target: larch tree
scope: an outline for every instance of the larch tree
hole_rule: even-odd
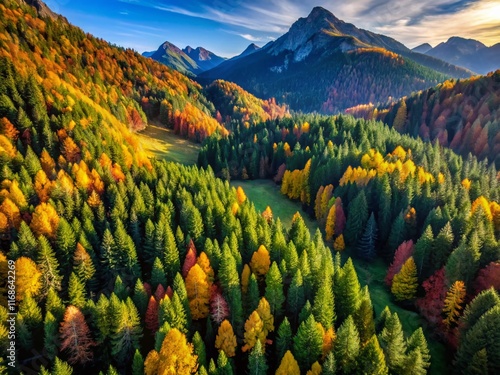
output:
[[[186,279],[186,287],[191,315],[194,320],[202,319],[207,317],[209,312],[210,287],[207,276],[198,264],[195,264],[190,270]]]
[[[288,349],[282,358],[279,366],[277,370],[276,371],[276,375],[300,375],[300,369],[298,364],[290,350],[289,351]]]
[[[147,356],[145,362],[145,375],[167,375],[171,374],[186,375],[194,373],[197,368],[197,357],[194,353],[193,346],[187,340],[184,334],[175,328],[172,328],[164,338],[160,351],[152,350]]]
[[[257,311],[254,311],[249,317],[245,323],[245,327],[244,338],[245,345],[242,347],[242,351],[245,352],[252,349],[255,345],[258,340],[262,342],[267,338],[264,335],[264,326],[262,321]]]
[[[89,328],[81,311],[77,307],[69,305],[66,309],[63,322],[61,324],[60,331],[61,351],[67,351],[68,355],[68,362],[72,364],[85,364],[93,359],[92,347],[96,344],[92,341]]]
[[[16,283],[16,300],[21,301],[25,295],[30,296],[36,296],[39,292],[41,288],[41,280],[42,274],[38,269],[35,263],[30,258],[24,257],[20,257],[15,261],[16,277],[15,281]]]
[[[257,251],[253,253],[250,264],[252,271],[257,277],[261,277],[266,275],[269,270],[271,264],[269,252],[264,245],[260,245]]]
[[[400,271],[394,276],[391,288],[391,291],[397,301],[404,301],[413,300],[416,296],[418,284],[417,271],[415,263],[413,257],[409,257],[402,266]]]
[[[443,314],[445,315],[444,324],[449,328],[455,323],[456,323],[461,314],[466,295],[465,285],[463,281],[457,280],[452,284],[447,293],[446,297],[444,301]]]
[[[235,350],[237,346],[236,336],[235,335],[232,326],[228,320],[224,320],[219,327],[215,342],[215,347],[219,350],[223,350],[228,358],[234,357],[236,353]]]

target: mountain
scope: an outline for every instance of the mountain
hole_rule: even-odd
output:
[[[251,54],[262,48],[258,46],[254,43],[251,43],[242,53],[238,55],[233,57],[232,59],[240,58]]]
[[[413,52],[420,53],[424,54],[431,50],[433,48],[430,44],[426,43],[424,43],[412,49]]]
[[[330,113],[361,103],[381,102],[432,86],[451,77],[469,77],[472,73],[429,56],[413,52],[399,42],[391,38],[360,29],[335,17],[332,13],[320,7],[315,7],[307,18],[301,18],[293,24],[287,33],[252,54],[224,62],[214,69],[202,73],[196,78],[199,82],[207,84],[217,78],[232,81],[259,97],[275,97],[280,101],[290,105],[290,109],[306,111],[319,111]],[[307,77],[307,85],[304,85],[304,77]],[[422,65],[433,66],[433,70]]]
[[[500,68],[500,43],[488,48],[482,43],[473,39],[467,39],[459,37],[452,37],[447,41],[439,44],[425,53],[430,56],[435,57],[456,65],[461,66],[481,74],[485,74]]]
[[[203,71],[211,69],[217,66],[221,63],[226,60],[225,58],[218,56],[211,52],[201,47],[197,47],[196,50],[189,46],[188,45],[185,49],[181,50],[194,61],[195,61],[198,67]]]
[[[52,11],[43,1],[39,0],[20,0],[24,3],[31,6],[36,9],[38,15],[42,17],[46,17],[50,18],[54,20],[58,18],[60,16],[59,15]]]
[[[487,75],[459,81],[451,80],[429,89],[416,93],[386,107],[379,107],[363,105],[348,109],[347,113],[366,118],[382,120],[399,131],[430,141],[438,140],[441,145],[452,149],[465,157],[470,153],[482,160],[486,158],[500,168],[500,70]]]
[[[206,70],[212,69],[217,66],[225,60],[225,58],[220,57],[209,51],[201,47],[194,49],[192,47],[188,46],[182,50],[170,42],[166,41],[154,52],[144,52],[143,56],[149,57],[184,74],[191,75],[196,75]]]

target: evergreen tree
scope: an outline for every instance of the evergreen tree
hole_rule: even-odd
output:
[[[334,350],[337,361],[337,365],[342,369],[343,373],[351,373],[356,367],[356,361],[358,357],[360,346],[359,334],[353,320],[352,316],[348,316],[339,328],[337,334]]]
[[[159,258],[155,258],[153,265],[153,267],[151,273],[151,286],[154,288],[161,284],[161,285],[166,286],[167,284],[165,273],[162,262]]]
[[[305,321],[300,324],[296,335],[293,339],[293,353],[302,371],[305,371],[310,368],[313,363],[319,359],[322,353],[322,347],[323,341],[322,332],[311,314]]]
[[[266,284],[265,295],[266,299],[269,303],[271,309],[271,313],[276,319],[280,319],[283,311],[283,304],[285,301],[285,297],[283,291],[283,281],[278,267],[276,263],[277,262],[273,262],[268,273],[266,275]]]
[[[424,335],[421,326],[413,332],[413,333],[409,338],[407,342],[407,349],[408,353],[409,353],[415,350],[419,350],[421,355],[421,361],[423,369],[427,369],[430,367],[431,361],[430,363],[431,358],[429,348],[428,350],[427,342]]]
[[[344,238],[346,242],[349,246],[356,246],[360,234],[368,218],[368,210],[366,196],[363,189],[361,190],[353,201],[349,205],[349,213],[347,219],[346,226],[344,234]]]
[[[267,365],[264,351],[263,350],[261,342],[257,341],[249,356],[248,365],[248,373],[251,375],[259,375],[267,373],[268,366]]]
[[[353,316],[355,323],[359,333],[361,346],[364,346],[370,339],[375,333],[374,312],[370,296],[368,289],[368,286],[365,286],[362,291],[362,299],[358,309]]]
[[[404,218],[401,212],[394,221],[391,227],[390,234],[387,243],[387,250],[388,250],[385,254],[385,258],[389,260],[393,259],[395,251],[398,247],[405,239],[406,235],[405,230],[405,223]]]
[[[416,243],[413,255],[417,269],[418,277],[420,281],[425,280],[430,274],[428,270],[430,267],[430,257],[434,250],[434,239],[431,226],[427,226],[423,234]]]
[[[74,272],[72,272],[69,281],[68,293],[70,304],[71,304],[81,309],[84,307],[86,298],[85,294],[85,289],[84,285],[76,275]]]
[[[384,327],[378,337],[381,346],[385,355],[387,365],[390,371],[399,373],[403,370],[405,363],[406,344],[404,338],[401,324],[397,313],[393,313],[386,318]]]
[[[50,360],[54,360],[57,354],[58,350],[58,332],[59,322],[55,318],[49,310],[45,316],[44,325],[44,347],[46,351],[47,355]]]
[[[463,373],[469,375],[480,375],[488,373],[488,364],[487,351],[483,348],[474,354],[471,361],[468,365],[466,369]]]
[[[334,297],[331,282],[329,277],[324,277],[323,282],[317,291],[314,301],[312,309],[314,316],[316,321],[322,324],[325,329],[332,327],[336,320],[335,309]]]
[[[411,257],[406,260],[401,269],[399,273],[394,276],[391,291],[397,301],[405,301],[415,299],[418,285],[417,271],[413,257]]]
[[[376,249],[375,247],[377,239],[377,227],[375,219],[373,212],[372,212],[365,227],[363,234],[359,240],[357,246],[357,256],[364,260],[371,261],[375,260],[376,254]]]
[[[339,281],[335,285],[335,300],[343,302],[336,304],[337,316],[341,321],[345,319],[350,315],[355,313],[359,306],[360,300],[360,292],[361,288],[358,279],[352,260],[349,258],[343,266]]]
[[[139,312],[142,317],[145,313],[147,308],[148,302],[148,295],[143,283],[140,279],[137,279],[134,289],[134,293],[133,294],[132,299]]]
[[[379,344],[377,337],[374,334],[360,352],[356,369],[356,373],[359,374],[388,375],[388,369],[386,364],[384,354]]]
[[[137,349],[136,349],[133,357],[132,364],[132,375],[144,375],[144,360],[139,350]]]
[[[292,349],[292,330],[289,322],[287,318],[285,318],[278,328],[276,339],[276,356],[277,360],[282,359],[286,352]]]

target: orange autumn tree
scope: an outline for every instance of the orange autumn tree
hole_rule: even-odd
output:
[[[30,258],[24,257],[20,257],[15,261],[16,277],[16,300],[21,301],[25,296],[29,296],[33,297],[37,295],[41,288],[41,273],[38,269],[35,263]]]
[[[461,312],[463,308],[463,304],[466,296],[466,290],[465,285],[463,281],[457,280],[452,285],[448,291],[444,303],[443,312],[445,316],[443,322],[448,328],[457,321],[460,316]]]
[[[343,234],[340,234],[335,240],[333,246],[334,250],[339,251],[343,251],[345,248],[345,244]]]
[[[262,213],[262,215],[267,222],[270,224],[273,218],[273,214],[271,209],[270,206],[267,206],[265,210]]]
[[[194,353],[193,345],[187,341],[185,335],[175,328],[171,328],[164,339],[160,351],[153,350],[148,354],[144,363],[144,371],[145,375],[187,375],[195,373],[197,369],[197,357]]]
[[[240,186],[238,186],[236,191],[237,199],[239,204],[243,204],[246,200],[247,198],[245,193],[242,187]]]
[[[264,296],[260,300],[256,311],[259,315],[262,321],[263,325],[263,336],[266,337],[269,333],[274,331],[274,317],[271,313],[271,309],[269,303]]]
[[[195,264],[189,271],[186,280],[186,287],[191,315],[194,320],[202,319],[207,317],[209,312],[210,287],[208,277],[198,264]]]
[[[212,284],[214,280],[214,271],[212,267],[211,266],[210,261],[207,256],[205,252],[201,252],[197,260],[197,263],[203,271],[207,276],[209,284]]]
[[[237,346],[236,336],[235,335],[231,324],[228,320],[224,320],[219,327],[215,342],[215,346],[218,350],[222,350],[228,358],[235,356],[235,350]]]
[[[267,274],[269,270],[270,266],[270,256],[268,251],[264,245],[260,245],[257,251],[253,253],[250,264],[252,271],[257,277],[261,277]]]
[[[90,331],[83,314],[77,307],[71,305],[66,308],[63,321],[60,328],[61,351],[67,351],[68,355],[68,362],[72,364],[83,364],[92,360],[93,354],[91,347],[95,345],[91,338]]]
[[[0,206],[0,211],[5,217],[10,228],[18,228],[21,222],[21,218],[20,211],[17,205],[10,199],[6,198]]]

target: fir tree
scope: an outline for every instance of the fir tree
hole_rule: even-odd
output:
[[[310,368],[312,364],[319,359],[322,353],[322,346],[323,342],[322,331],[318,329],[317,323],[311,314],[305,321],[300,324],[296,335],[293,339],[293,353],[302,371],[305,371]]]
[[[251,375],[259,375],[267,373],[268,366],[267,365],[264,351],[263,350],[261,342],[257,341],[249,356],[248,365],[248,373]]]
[[[375,247],[377,239],[377,227],[375,219],[373,212],[372,212],[365,227],[363,234],[359,240],[357,246],[357,256],[365,260],[369,261],[373,261],[376,256],[376,251]]]
[[[384,354],[379,344],[377,337],[374,334],[360,352],[357,365],[356,372],[358,374],[388,375],[388,369],[385,360]]]
[[[346,224],[346,228],[344,233],[344,237],[346,242],[349,246],[356,246],[360,234],[368,218],[368,213],[367,202],[364,190],[361,190],[354,200],[350,203],[349,208],[349,212]]]
[[[337,365],[341,368],[344,373],[350,373],[355,369],[360,347],[359,333],[354,323],[352,316],[348,316],[347,318],[338,329],[337,336],[334,349],[335,353],[335,357],[337,360]]]

